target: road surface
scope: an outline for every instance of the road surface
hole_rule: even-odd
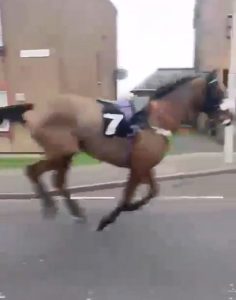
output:
[[[89,194],[81,194],[80,197],[115,197],[115,199],[97,200],[82,200],[81,203],[86,209],[88,216],[88,224],[75,224],[61,205],[60,215],[54,220],[43,221],[39,212],[39,203],[35,201],[0,201],[0,299],[19,300],[134,300],[213,300],[236,300],[236,176],[219,176],[197,179],[175,181],[162,184],[162,198],[156,199],[148,206],[139,212],[123,214],[114,225],[104,232],[98,232],[94,230],[100,218],[116,204],[121,189]],[[180,198],[187,195],[188,199]]]

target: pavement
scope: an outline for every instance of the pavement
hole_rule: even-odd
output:
[[[99,197],[112,196],[114,200],[81,200],[81,204],[85,207],[88,217],[88,224],[74,224],[63,205],[60,205],[60,213],[56,219],[49,221],[42,220],[38,201],[0,201],[0,299],[13,300],[56,300],[60,299],[75,300],[171,300],[203,300],[232,300],[236,299],[236,212],[235,189],[236,177],[231,175],[221,175],[203,178],[181,180],[163,183],[160,197],[153,200],[148,206],[137,212],[122,214],[115,224],[103,232],[95,232],[94,230],[100,218],[115,206],[121,194],[120,188],[96,193],[85,193],[78,196],[90,197],[95,195]]]
[[[234,155],[234,163],[230,164],[225,164],[223,154],[222,152],[205,152],[201,153],[188,153],[176,155],[169,155],[155,168],[156,176],[168,176],[182,173],[187,174],[193,172],[227,170],[231,170],[236,169],[236,152]],[[129,170],[116,167],[105,163],[96,165],[76,167],[72,168],[69,174],[68,184],[70,187],[96,184],[101,183],[106,183],[116,181],[125,181]],[[8,170],[0,171],[0,193],[33,193],[32,187],[27,178],[25,177],[23,168],[18,170]],[[50,173],[45,176],[45,181],[47,182],[49,189],[52,189],[51,182]]]
[[[170,154],[175,154],[173,155],[180,154],[195,153],[200,152],[204,152],[208,153],[213,152],[217,152],[219,153],[223,151],[223,146],[216,142],[214,138],[215,137],[210,137],[204,134],[201,134],[194,131],[192,131],[191,133],[178,135],[173,141],[172,146],[170,150]],[[234,140],[234,150],[236,153],[236,137]]]

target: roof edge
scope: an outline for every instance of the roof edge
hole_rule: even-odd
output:
[[[193,67],[181,67],[183,68],[179,67],[181,68],[158,68],[157,71],[164,70],[177,70],[175,71],[180,70],[195,70],[195,68]]]
[[[118,14],[118,9],[115,4],[114,4],[112,0],[106,0],[113,8],[116,14]]]

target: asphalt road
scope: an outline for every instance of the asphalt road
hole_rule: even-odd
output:
[[[61,205],[60,215],[55,220],[43,221],[39,212],[39,203],[35,201],[0,201],[0,299],[19,300],[144,300],[213,300],[236,300],[236,197],[236,176],[217,176],[206,178],[162,183],[162,197],[153,200],[151,204],[139,212],[123,214],[114,225],[104,232],[98,232],[94,230],[100,218],[116,204],[118,198],[111,200],[82,200],[81,203],[86,209],[88,216],[88,224],[75,224]],[[122,190],[113,190],[104,192],[79,195],[96,197],[117,197]],[[190,199],[181,199],[186,195]],[[203,199],[206,195],[211,198]]]

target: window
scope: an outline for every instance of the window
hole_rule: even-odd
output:
[[[3,107],[8,105],[7,92],[5,91],[0,91],[0,107]],[[8,132],[10,127],[10,125],[8,121],[2,121],[4,122],[0,123],[0,132]]]

